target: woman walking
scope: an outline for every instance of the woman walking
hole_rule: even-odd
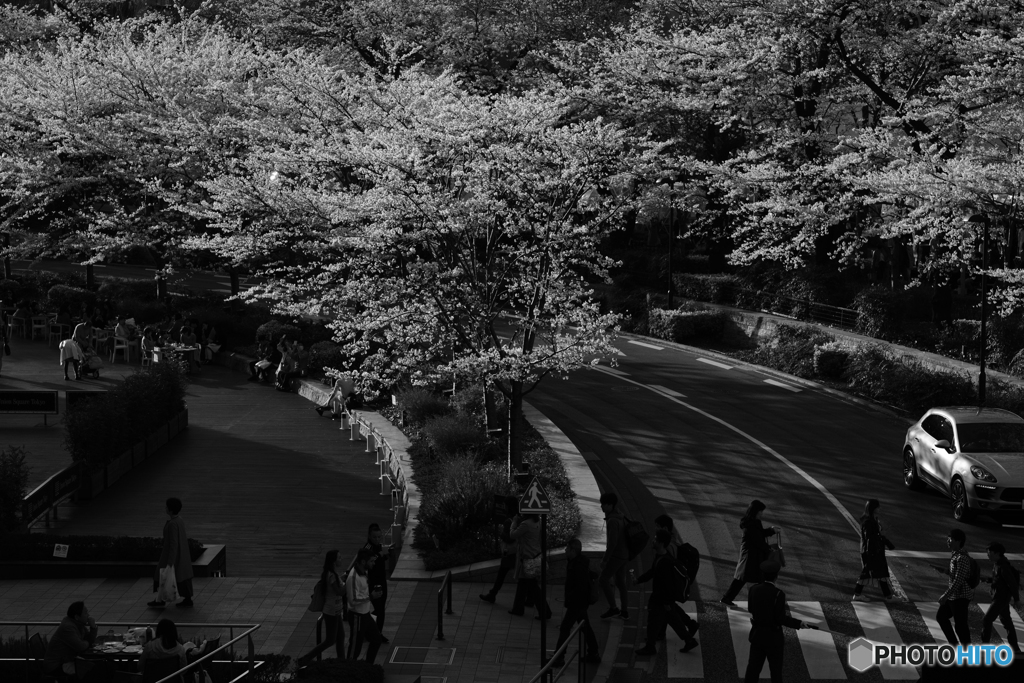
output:
[[[321,583],[324,593],[324,602],[322,612],[323,621],[326,627],[326,633],[323,641],[308,653],[297,660],[298,666],[303,666],[309,663],[312,659],[332,646],[335,646],[337,659],[345,659],[346,655],[345,646],[345,635],[342,621],[344,588],[340,578],[345,569],[341,564],[338,550],[331,550],[326,553],[321,575]]]
[[[551,619],[551,610],[540,594],[539,583],[539,564],[536,564],[536,574],[531,571],[537,560],[545,561],[541,554],[541,526],[537,515],[519,515],[515,516],[510,527],[510,537],[517,542],[517,551],[514,577],[517,581],[517,588],[510,614],[520,616],[525,613],[525,605],[530,602],[535,602],[538,612],[537,619]]]
[[[765,504],[755,499],[750,504],[740,521],[740,526],[743,532],[741,543],[740,557],[734,574],[734,578],[727,592],[721,599],[721,603],[729,607],[735,607],[734,600],[746,582],[759,583],[762,579],[759,565],[768,558],[770,550],[767,538],[777,533],[781,529],[773,526],[765,530],[759,516],[766,508]]]
[[[861,525],[861,550],[862,570],[854,589],[853,601],[869,602],[871,600],[862,593],[866,585],[877,585],[880,589],[884,600],[888,600],[893,596],[889,583],[889,573],[886,556],[886,549],[892,550],[895,546],[882,534],[882,527],[877,515],[881,503],[876,499],[870,499],[866,502],[864,513],[860,519]]]

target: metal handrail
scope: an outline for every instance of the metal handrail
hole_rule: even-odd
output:
[[[534,677],[530,679],[529,683],[536,683],[539,681],[546,680],[547,675],[554,667],[553,663],[559,659],[559,655],[564,655],[566,649],[574,636],[579,636],[578,650],[572,657],[578,657],[578,681],[582,683],[585,673],[585,664],[581,655],[584,646],[582,629],[587,622],[581,621],[574,626],[561,646],[553,653],[551,657],[538,672]],[[566,670],[571,663],[571,657],[570,660],[560,667],[558,678]]]
[[[233,653],[233,646],[238,640],[248,636],[249,654],[249,669],[243,676],[251,673],[254,668],[254,646],[252,641],[251,634],[260,628],[260,624],[189,623],[188,623],[176,623],[178,628],[230,628],[232,635],[234,628],[247,628],[245,632],[236,637],[232,637],[228,642],[192,663],[156,683],[165,683],[218,653],[230,647]],[[61,622],[49,621],[0,621],[0,627],[11,626],[25,626],[26,659],[26,663],[32,660],[28,652],[29,627],[38,626],[60,626]],[[152,623],[141,624],[137,621],[119,622],[95,622],[96,627],[105,626],[137,626],[142,625],[153,626]],[[241,677],[236,677],[231,683],[237,680]],[[26,666],[26,677],[28,671]]]
[[[445,640],[443,632],[443,616],[444,592],[447,587],[447,609],[444,613],[449,614],[453,614],[452,605],[452,572],[448,570],[437,593],[437,640]]]

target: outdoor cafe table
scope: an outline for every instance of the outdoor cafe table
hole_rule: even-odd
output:
[[[187,370],[189,373],[196,363],[199,347],[171,343],[156,348],[164,354],[173,354],[178,356],[187,363]]]

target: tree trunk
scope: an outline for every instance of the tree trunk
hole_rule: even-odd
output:
[[[234,296],[238,295],[240,288],[240,281],[239,276],[237,272],[234,268],[229,268],[230,282],[230,287],[231,295]]]
[[[86,264],[86,271],[87,289],[91,290],[95,290],[95,272],[93,264]]]
[[[5,251],[3,262],[4,276],[5,279],[12,279],[12,273],[10,257],[6,250],[9,250],[10,246],[10,237],[9,233],[5,233],[3,242]]]
[[[508,402],[508,462],[510,478],[522,470],[522,419],[523,385],[521,381],[512,381],[510,394]]]

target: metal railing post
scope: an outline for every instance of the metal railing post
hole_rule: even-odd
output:
[[[350,421],[350,441],[356,441],[358,434],[358,419],[354,419]]]
[[[255,666],[254,653],[254,643],[251,634],[247,638],[248,649],[249,677],[251,678]]]
[[[321,613],[318,617],[316,623],[316,639],[315,643],[318,647],[322,641],[322,630],[323,614]],[[317,661],[321,661],[321,652],[318,652],[316,657]]]
[[[585,640],[582,626],[578,632],[578,652],[577,656],[578,662],[578,683],[584,683],[586,671],[586,664],[584,656]]]
[[[445,580],[447,584],[447,607],[446,614],[453,614],[452,603],[452,576],[451,571],[447,571]]]
[[[369,426],[366,436],[366,441],[365,452],[369,453],[373,451],[374,436],[372,426],[372,422]]]

